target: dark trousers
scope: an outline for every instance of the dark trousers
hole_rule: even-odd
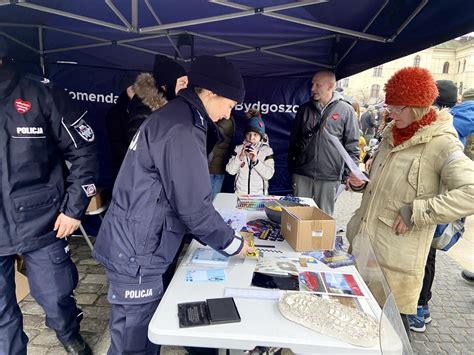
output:
[[[435,267],[436,249],[430,248],[427,261],[425,267],[425,272],[424,276],[422,289],[420,293],[418,304],[420,306],[426,306],[431,299],[432,298],[432,294],[431,290],[435,275]]]
[[[156,355],[160,354],[160,345],[153,344],[148,338],[148,326],[159,303],[159,299],[152,302],[144,304],[128,305],[124,305],[112,304],[109,321],[109,325],[111,340],[111,345],[108,351],[108,355],[122,355],[129,354],[152,355]]]
[[[77,269],[71,259],[67,241],[63,240],[58,240],[48,246],[23,254],[25,264],[27,269],[27,273],[31,295],[44,310],[46,317],[46,325],[54,330],[60,342],[64,344],[75,338],[79,331],[79,325],[82,318],[82,312],[77,308],[73,293],[78,281],[78,274]],[[29,339],[23,331],[23,321],[22,314],[16,300],[14,270],[15,255],[0,256],[0,354],[26,354],[26,345]]]

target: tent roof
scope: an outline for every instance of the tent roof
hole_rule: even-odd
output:
[[[301,0],[179,0],[90,0],[86,2],[54,0],[0,0],[0,34],[11,40],[15,59],[28,62],[43,63],[74,62],[80,65],[133,70],[151,70],[154,54],[164,54],[188,64],[195,55],[206,54],[225,56],[236,64],[245,76],[262,77],[306,77],[321,69],[335,70],[339,79],[374,66],[446,41],[474,30],[474,2],[462,0]]]

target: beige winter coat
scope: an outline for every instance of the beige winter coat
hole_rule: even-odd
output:
[[[386,127],[378,153],[373,162],[370,173],[370,181],[365,190],[360,208],[355,213],[347,226],[347,236],[355,251],[363,244],[363,239],[369,237],[375,253],[394,296],[400,313],[415,314],[424,275],[424,269],[436,224],[449,222],[474,213],[474,163],[462,153],[463,148],[452,125],[452,116],[444,109],[432,124],[422,128],[410,139],[394,148],[391,131],[393,124]],[[392,229],[392,225],[399,214],[399,209],[405,205],[413,205],[412,222],[415,226],[402,235],[396,235]]]

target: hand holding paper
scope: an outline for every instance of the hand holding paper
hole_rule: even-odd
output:
[[[361,171],[359,167],[349,155],[337,137],[334,136],[324,130],[324,131],[327,135],[331,143],[333,143],[339,153],[343,159],[346,164],[354,175],[356,177],[361,180],[366,181],[370,181],[366,175]]]

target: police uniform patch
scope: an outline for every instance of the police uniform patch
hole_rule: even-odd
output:
[[[85,193],[87,197],[91,197],[95,195],[96,195],[96,189],[95,184],[86,184],[88,185],[83,185],[81,186]]]
[[[81,137],[83,139],[88,142],[90,142],[94,141],[95,137],[94,131],[92,129],[83,119],[81,119],[73,126],[74,128]]]
[[[23,114],[27,112],[31,109],[31,103],[25,100],[23,100],[20,98],[19,98],[14,101],[14,105],[18,113]]]

